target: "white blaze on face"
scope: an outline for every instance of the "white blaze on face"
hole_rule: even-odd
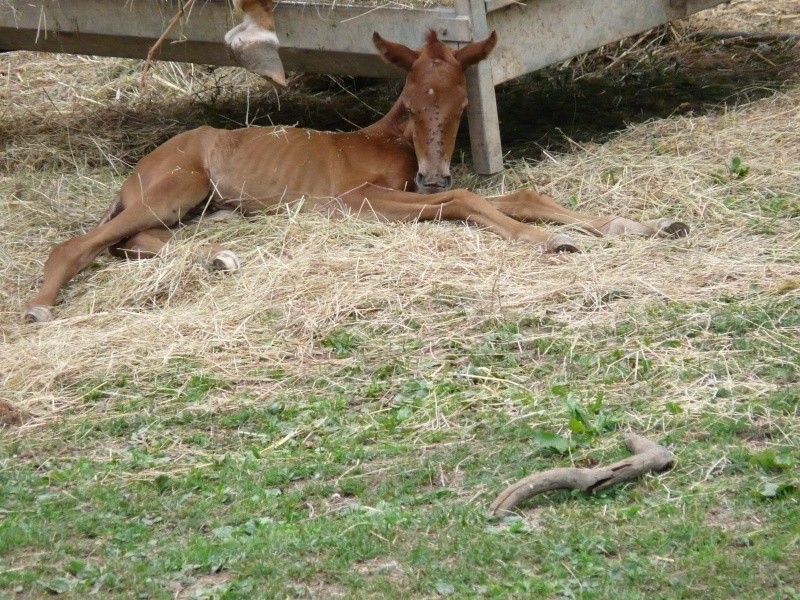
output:
[[[450,158],[448,154],[450,142],[446,139],[450,134],[446,121],[447,112],[437,101],[440,90],[431,87],[420,90],[424,98],[416,110],[414,143],[417,156],[418,166],[417,186],[425,193],[448,188],[451,180],[450,173]]]

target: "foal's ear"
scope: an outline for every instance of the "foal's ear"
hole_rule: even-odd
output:
[[[373,32],[373,42],[386,62],[397,66],[409,72],[413,64],[419,56],[419,53],[401,44],[390,42],[383,39],[377,32]]]
[[[497,41],[497,34],[493,30],[489,37],[482,41],[473,43],[458,50],[454,53],[456,58],[464,69],[485,59],[496,45]]]

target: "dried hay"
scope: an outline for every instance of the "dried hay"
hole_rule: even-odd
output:
[[[729,2],[696,14],[689,18],[688,23],[693,29],[726,32],[770,33],[775,34],[785,33],[796,34],[800,33],[800,0],[779,0],[775,1],[741,0],[730,0]]]
[[[517,161],[492,180],[479,181],[462,169],[460,181],[489,195],[532,186],[563,201],[573,197],[579,210],[640,219],[674,215],[692,224],[693,234],[684,240],[598,239],[575,234],[586,253],[566,256],[539,255],[486,232],[456,224],[387,225],[292,214],[207,226],[187,232],[158,260],[125,263],[106,257],[73,281],[56,310],[59,320],[38,327],[21,324],[18,309],[37,285],[51,243],[85,231],[99,219],[135,161],[166,138],[203,120],[204,106],[225,104],[238,88],[254,94],[272,94],[254,77],[235,69],[203,69],[164,63],[155,65],[151,87],[143,93],[136,85],[141,62],[12,52],[2,57],[0,223],[4,236],[0,259],[4,284],[0,292],[3,351],[0,360],[0,396],[30,417],[20,431],[69,415],[98,418],[125,390],[111,391],[98,403],[92,393],[121,378],[157,391],[159,378],[173,377],[178,364],[187,380],[193,373],[210,373],[234,387],[215,391],[200,410],[222,410],[229,402],[268,402],[288,384],[267,374],[278,370],[290,377],[308,377],[351,359],[335,359],[319,342],[344,327],[360,328],[376,342],[364,346],[365,361],[398,354],[412,340],[422,345],[418,355],[421,368],[452,342],[478,343],[483,325],[494,319],[544,315],[575,345],[596,328],[647,315],[648,308],[670,302],[693,304],[717,301],[721,294],[744,299],[755,286],[770,293],[800,297],[800,211],[789,221],[762,220],[759,206],[780,194],[796,206],[800,198],[800,85],[793,83],[774,96],[705,116],[688,115],[631,126],[607,144],[577,144],[573,151],[539,162]],[[212,273],[193,259],[193,248],[207,241],[221,242],[238,253],[245,268],[230,277]],[[670,399],[689,407],[703,401],[704,382],[675,382]],[[738,180],[728,169],[734,156],[751,168],[748,177]],[[654,364],[677,359],[654,348],[640,348]],[[300,102],[302,92],[287,92],[280,103]],[[728,205],[731,195],[749,197],[747,206]],[[249,123],[256,106],[250,104],[242,120]],[[678,360],[695,360],[690,346]],[[753,394],[769,391],[757,381]]]
[[[711,65],[718,63],[722,70],[726,67],[736,69],[753,62],[772,67],[777,66],[759,53],[764,44],[775,42],[797,51],[800,46],[800,0],[781,0],[774,2],[763,0],[732,0],[715,7],[605,46],[566,61],[560,67],[570,71],[573,78],[602,76],[623,66],[628,76],[638,71],[641,65],[650,65],[657,61],[673,66],[682,64],[690,54],[692,65],[702,60]],[[749,48],[739,56],[728,51],[729,46]],[[722,43],[713,43],[709,41],[718,39]]]

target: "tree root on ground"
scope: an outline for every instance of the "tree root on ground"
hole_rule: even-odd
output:
[[[559,468],[529,476],[510,486],[498,496],[490,506],[488,514],[489,518],[510,515],[519,503],[545,492],[562,489],[576,489],[588,493],[593,493],[617,484],[637,478],[648,472],[664,472],[674,467],[674,455],[664,447],[634,434],[630,434],[625,437],[626,446],[633,452],[633,456],[606,467],[586,468]]]

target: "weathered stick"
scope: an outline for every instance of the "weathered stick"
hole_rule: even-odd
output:
[[[152,65],[152,61],[160,49],[166,39],[180,19],[193,5],[196,0],[188,0],[178,11],[160,37],[150,49],[146,58],[143,68],[140,81],[140,87],[145,88],[147,84],[147,75]]]
[[[634,434],[630,434],[625,437],[626,446],[634,453],[631,457],[606,467],[588,468],[559,468],[529,476],[510,486],[497,497],[490,507],[488,514],[489,518],[511,514],[518,504],[538,494],[561,489],[577,489],[587,493],[593,493],[617,484],[634,479],[650,471],[661,472],[671,469],[674,464],[674,458],[671,452],[662,446]]]

